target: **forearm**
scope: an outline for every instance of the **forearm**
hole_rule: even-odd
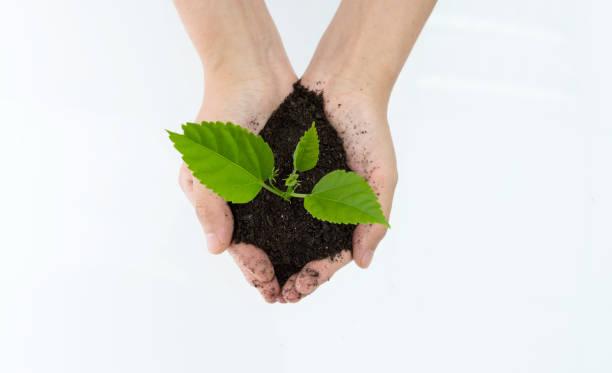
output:
[[[285,72],[290,66],[279,35],[263,0],[174,0],[175,5],[190,37],[201,59],[206,76],[220,76],[224,79],[236,79],[241,80],[256,79],[265,71],[280,71]]]
[[[367,90],[387,100],[393,86],[418,36],[435,4],[436,0],[343,0],[319,45],[305,76],[315,71],[320,75],[326,75],[322,79],[343,79],[359,82],[362,89]]]

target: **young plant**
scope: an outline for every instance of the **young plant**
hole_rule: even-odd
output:
[[[365,179],[356,173],[339,170],[332,171],[321,178],[309,194],[295,193],[300,184],[299,173],[307,171],[315,167],[318,161],[319,151],[319,140],[314,121],[299,141],[293,155],[293,172],[284,179],[285,191],[275,185],[278,170],[274,166],[274,158],[272,150],[262,138],[233,123],[211,122],[189,123],[182,126],[184,133],[180,134],[168,131],[170,139],[195,177],[204,185],[229,202],[236,203],[246,203],[254,199],[263,188],[287,201],[293,198],[304,198],[304,208],[315,218],[334,223],[354,224],[363,223],[377,223],[389,227],[376,196]]]

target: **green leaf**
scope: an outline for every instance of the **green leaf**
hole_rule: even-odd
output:
[[[238,203],[245,203],[251,201],[260,191],[264,182],[272,176],[274,168],[274,157],[272,151],[262,138],[251,133],[242,127],[230,123],[212,122],[202,122],[201,124],[191,123],[182,126],[185,134],[180,134],[168,131],[169,136],[175,147],[183,156],[182,158],[198,180],[204,185],[229,202]]]
[[[375,194],[365,179],[356,173],[337,170],[324,175],[314,187],[311,194],[305,196],[304,207],[313,217],[334,223],[356,224],[361,223],[378,223],[390,227],[382,212],[380,205]]]
[[[285,180],[285,186],[292,187],[297,186],[300,184],[299,179],[298,181],[299,175],[296,173],[294,172],[288,176]]]
[[[319,141],[314,121],[311,128],[306,131],[299,141],[293,155],[294,169],[301,172],[307,171],[315,167],[318,161],[319,149]]]

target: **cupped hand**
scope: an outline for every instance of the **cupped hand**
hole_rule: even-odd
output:
[[[387,118],[385,97],[377,97],[369,93],[366,88],[349,80],[337,78],[326,80],[315,75],[305,75],[301,83],[314,91],[322,91],[325,102],[325,111],[329,121],[336,130],[343,143],[346,152],[348,166],[366,179],[378,197],[385,217],[389,220],[394,192],[398,178],[395,154]],[[318,260],[306,264],[300,272],[291,276],[283,287],[281,297],[285,300],[293,303],[310,294],[319,286],[330,279],[334,273],[353,259],[359,267],[366,268],[370,265],[377,246],[388,229],[380,224],[359,224],[355,230],[353,237],[353,251],[345,250],[337,257]]]
[[[232,237],[234,224],[232,214],[227,202],[199,182],[183,162],[179,174],[179,183],[186,196],[193,206],[204,231],[209,252],[218,255],[227,249],[249,283],[260,291],[266,301],[272,303],[279,300],[280,288],[271,263],[268,257],[262,249],[249,244],[232,242]],[[259,78],[235,81],[225,80],[218,82],[211,79],[206,82],[205,97],[196,121],[215,121],[232,122],[242,126],[254,133],[259,132],[272,112],[292,90],[292,84],[297,78],[289,72],[282,77],[266,79],[267,73],[261,73]]]

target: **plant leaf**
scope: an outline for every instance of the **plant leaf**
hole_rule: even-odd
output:
[[[305,196],[304,207],[315,218],[335,223],[355,224],[360,223],[378,223],[390,227],[382,212],[380,205],[375,194],[365,179],[356,173],[337,170],[329,173],[322,177],[314,187],[311,194]]]
[[[311,128],[306,131],[299,141],[293,155],[294,169],[301,172],[307,171],[315,167],[318,161],[319,149],[319,140],[315,124],[313,121]]]
[[[274,168],[274,157],[272,151],[262,138],[251,133],[242,127],[230,123],[214,122],[202,122],[201,124],[193,123],[188,123],[182,126],[185,134],[180,134],[168,131],[169,136],[175,147],[183,156],[182,158],[198,180],[204,185],[229,202],[238,203],[245,203],[251,201],[260,191],[264,182],[272,176]]]

